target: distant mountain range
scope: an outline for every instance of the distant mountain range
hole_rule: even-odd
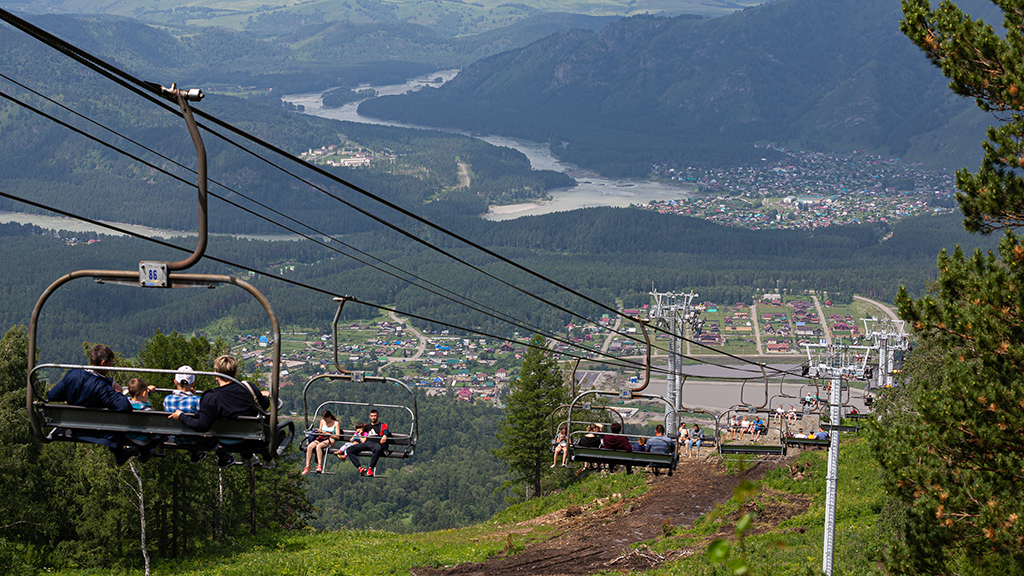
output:
[[[402,83],[408,78],[443,69],[460,68],[481,58],[526,45],[552,34],[578,28],[599,30],[617,18],[561,13],[550,13],[522,18],[506,27],[471,36],[455,37],[421,25],[401,22],[379,23],[322,22],[303,25],[296,22],[282,23],[282,29],[239,32],[213,27],[202,28],[159,28],[131,18],[102,15],[25,15],[27,20],[96,55],[117,62],[140,76],[174,78],[181,84],[208,87],[249,86],[284,94],[357,86],[364,83],[379,85]],[[295,25],[284,31],[284,24]]]
[[[988,119],[972,102],[952,95],[943,77],[899,31],[900,7],[894,0],[779,0],[715,19],[633,17],[612,24],[597,32],[573,30],[477,61],[444,86],[407,95],[377,98],[361,104],[360,112],[371,116],[552,142],[552,148],[561,158],[612,176],[644,176],[654,163],[727,164],[755,159],[765,155],[754,143],[767,141],[808,150],[863,149],[943,168],[976,167]]]

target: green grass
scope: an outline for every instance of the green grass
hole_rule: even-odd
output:
[[[811,464],[809,474],[803,480],[794,480],[785,469],[770,472],[761,484],[763,489],[752,501],[765,504],[774,499],[785,499],[787,494],[806,494],[814,498],[807,512],[783,522],[769,532],[748,537],[745,542],[747,563],[751,566],[753,575],[768,574],[774,576],[819,574],[821,570],[824,534],[826,451],[812,451],[802,455],[798,462]],[[879,480],[879,470],[865,441],[859,440],[843,443],[840,454],[836,525],[834,545],[833,575],[870,575],[880,573],[874,561],[881,553],[879,517],[884,496]],[[738,507],[736,501],[731,500],[699,520],[693,528],[675,530],[672,536],[652,544],[652,548],[660,553],[697,546],[697,551],[693,555],[645,573],[652,575],[723,575],[728,573],[722,565],[711,564],[703,554],[713,535],[724,529],[730,533]]]
[[[387,532],[346,530],[316,533],[311,531],[263,534],[243,542],[206,545],[202,551],[185,560],[160,560],[152,556],[152,576],[269,576],[376,575],[407,574],[415,567],[449,567],[459,564],[483,561],[492,556],[522,550],[529,542],[550,535],[552,528],[540,525],[526,530],[518,526],[513,533],[505,529],[510,525],[574,505],[590,508],[606,506],[622,498],[640,495],[648,489],[642,474],[615,474],[608,476],[590,475],[567,488],[508,508],[489,522],[465,528],[413,534],[396,534]],[[67,570],[51,572],[60,575],[111,574],[110,569],[98,570]],[[116,572],[128,576],[143,574],[140,569]]]
[[[509,530],[512,525],[575,505],[590,509],[642,494],[648,489],[642,474],[591,475],[547,496],[511,506],[486,523],[466,528],[414,534],[398,534],[376,531],[299,532],[261,535],[247,541],[206,546],[192,558],[179,561],[153,559],[152,575],[216,576],[406,574],[415,567],[448,567],[463,563],[480,562],[492,556],[520,551],[532,541],[549,536],[554,528],[542,526]],[[785,467],[768,473],[748,505],[765,512],[801,498],[810,498],[810,509],[745,539],[745,557],[754,574],[787,575],[820,574],[822,562],[826,463],[826,451],[806,452],[797,460],[807,476],[796,480]],[[835,575],[870,575],[879,573],[874,560],[880,556],[880,513],[884,496],[879,481],[879,471],[864,440],[844,441],[841,452],[834,563]],[[710,563],[704,554],[710,541],[722,533],[731,535],[741,505],[732,499],[700,518],[692,527],[669,527],[669,535],[633,546],[647,545],[656,553],[690,552],[643,574],[658,575],[727,575],[724,566]],[[68,575],[101,574],[109,571],[68,571],[55,572]],[[754,524],[756,532],[765,528],[763,517]],[[121,574],[141,574],[140,569]]]

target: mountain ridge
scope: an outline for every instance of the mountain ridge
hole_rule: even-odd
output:
[[[379,98],[360,105],[362,114],[420,124],[439,125],[556,143],[552,149],[564,160],[614,176],[645,176],[651,163],[672,160],[699,163],[746,161],[762,155],[752,144],[765,141],[812,150],[861,149],[950,168],[977,162],[987,118],[969,102],[950,94],[941,75],[898,30],[899,6],[882,0],[781,0],[711,20],[638,16],[613,23],[598,32],[575,30],[545,38],[528,46],[481,59],[444,86],[414,94]],[[973,139],[975,146],[950,145],[949,140]]]

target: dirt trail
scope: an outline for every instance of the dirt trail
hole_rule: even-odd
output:
[[[524,523],[524,529],[536,524],[553,525],[556,529],[555,535],[510,556],[500,555],[480,563],[459,565],[445,570],[422,568],[412,572],[419,576],[485,576],[537,575],[552,576],[589,574],[604,570],[628,571],[645,570],[671,559],[694,551],[679,551],[660,556],[650,551],[630,550],[630,544],[661,537],[666,520],[674,527],[691,525],[701,516],[731,497],[739,478],[724,474],[724,467],[716,456],[699,460],[682,460],[673,477],[648,475],[651,488],[641,497],[623,500],[599,509],[588,510],[572,507]],[[806,510],[807,502],[798,502],[770,514],[773,524]],[[780,463],[758,463],[747,470],[747,478],[757,480],[770,468],[791,463],[791,457]]]

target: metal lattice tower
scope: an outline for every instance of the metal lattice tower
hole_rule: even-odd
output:
[[[909,344],[909,338],[905,331],[905,322],[901,320],[894,320],[887,318],[881,319],[862,319],[865,329],[865,338],[874,340],[874,347],[878,352],[878,365],[877,388],[889,387],[893,385],[894,362],[895,352],[908,350]],[[867,387],[871,387],[870,381]]]
[[[655,291],[649,293],[654,299],[654,303],[650,310],[648,319],[664,326],[672,336],[669,342],[668,363],[668,374],[666,378],[666,393],[665,398],[672,407],[665,406],[667,431],[673,437],[678,429],[677,412],[682,407],[681,392],[684,379],[682,375],[682,358],[685,348],[684,331],[688,324],[694,334],[699,334],[705,320],[699,317],[704,308],[699,305],[693,305],[693,300],[699,295],[692,291],[688,293],[668,293]]]
[[[839,442],[840,431],[838,426],[841,422],[841,408],[843,380],[866,379],[868,360],[872,347],[856,346],[814,345],[807,344],[808,364],[808,374],[814,378],[829,379],[830,383],[829,405],[830,411],[829,421],[831,426],[826,483],[826,505],[823,561],[822,570],[828,576],[832,576],[837,489]],[[817,349],[818,353],[812,353],[812,349]]]

